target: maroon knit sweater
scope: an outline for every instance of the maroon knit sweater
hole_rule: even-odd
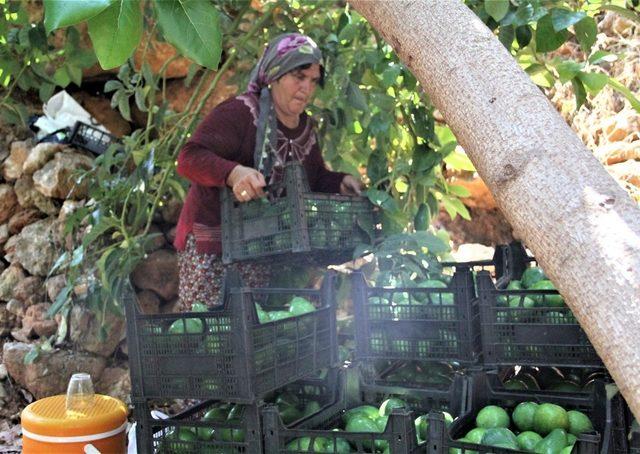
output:
[[[194,234],[197,252],[221,254],[221,245],[219,188],[224,187],[229,174],[237,164],[252,167],[255,144],[257,108],[257,98],[250,94],[244,94],[225,101],[212,110],[198,126],[190,139],[180,151],[177,164],[177,173],[192,182],[179,218],[174,245],[179,252],[184,250],[189,233]],[[311,190],[315,192],[337,193],[345,174],[328,170],[322,158],[311,119],[303,112],[298,127],[291,130],[278,121],[278,158],[281,162],[296,159],[301,161],[306,171]]]

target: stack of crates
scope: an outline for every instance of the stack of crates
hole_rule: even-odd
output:
[[[335,405],[336,373],[325,373],[325,377],[309,381],[319,370],[334,367],[337,363],[335,274],[326,274],[321,289],[244,288],[237,272],[230,270],[224,278],[223,305],[203,312],[145,315],[141,313],[132,293],[126,302],[127,321],[134,416],[137,422],[137,444],[140,453],[173,452],[262,453],[261,407],[273,392],[287,386],[292,387],[298,401],[315,400],[314,409]],[[260,323],[257,306],[284,310],[283,305],[296,296],[305,298],[315,306],[316,310],[298,315],[287,315],[280,319]],[[162,420],[151,418],[151,410],[172,399],[181,399],[183,403],[197,403],[177,416]],[[304,424],[302,419],[291,424]]]

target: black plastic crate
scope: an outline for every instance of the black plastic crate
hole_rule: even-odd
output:
[[[397,359],[423,361],[444,360],[473,364],[479,360],[480,352],[480,336],[478,304],[474,297],[473,276],[469,267],[456,270],[447,288],[403,287],[397,288],[369,287],[362,273],[357,272],[352,274],[352,297],[354,304],[356,327],[357,356],[359,360],[370,361],[380,359]]]
[[[142,315],[132,293],[126,302],[127,323],[133,396],[139,398],[179,398],[222,399],[242,403],[252,403],[267,393],[292,382],[310,375],[319,369],[334,366],[337,362],[335,273],[326,273],[321,289],[246,288],[241,286],[238,272],[230,269],[225,276],[222,306],[208,311],[173,314]],[[255,303],[269,307],[269,302],[290,299],[294,296],[304,297],[318,308],[313,312],[264,323],[259,323]],[[170,334],[169,327],[175,323],[185,323],[185,334]]]
[[[423,452],[424,448],[419,445],[416,435],[415,418],[432,410],[448,411],[457,416],[465,404],[465,398],[467,394],[467,381],[459,375],[447,391],[423,389],[419,392],[402,388],[392,390],[363,385],[358,367],[353,366],[347,369],[345,385],[341,402],[315,418],[309,428],[285,428],[275,408],[267,406],[263,411],[265,453],[297,452],[301,453],[312,452],[301,448],[297,449],[292,443],[296,439],[308,437],[312,447],[317,439],[328,440],[328,446],[336,446],[335,450],[329,450],[323,452],[345,452],[337,450],[346,447],[345,442],[349,447],[349,452],[356,453],[371,452],[371,448],[378,442],[378,448],[382,448],[380,443],[389,445],[391,453],[400,453],[405,454]],[[389,417],[384,432],[356,432],[334,431],[333,428],[344,425],[342,418],[347,409],[367,404],[378,406],[385,399],[390,396],[399,397],[407,403],[407,408],[393,410]]]
[[[70,144],[74,146],[80,147],[98,155],[104,153],[108,148],[112,144],[118,143],[118,139],[113,135],[91,125],[78,121],[75,124],[70,137]]]
[[[590,367],[604,367],[602,362],[568,306],[556,307],[546,303],[551,298],[559,298],[558,290],[498,290],[486,272],[479,272],[476,279],[480,304],[480,317],[482,333],[482,348],[485,366],[520,365]],[[532,300],[536,305],[531,306]]]
[[[588,415],[594,426],[594,432],[579,435],[572,451],[575,454],[609,454],[627,452],[615,450],[614,432],[612,418],[612,401],[607,399],[604,383],[599,382],[590,395],[561,395],[554,393],[511,391],[497,391],[492,388],[492,378],[484,374],[475,374],[472,379],[467,409],[463,415],[454,421],[447,431],[441,414],[429,413],[429,439],[426,452],[434,454],[445,454],[457,449],[459,454],[486,453],[506,454],[511,453],[527,453],[523,451],[458,441],[475,426],[475,418],[480,409],[489,404],[511,409],[521,402],[553,403],[561,406],[568,410],[579,410]]]
[[[144,399],[134,400],[134,417],[138,424],[136,431],[138,452],[145,454],[185,452],[192,453],[263,453],[261,410],[265,405],[262,401],[254,404],[234,405],[222,401],[208,400],[201,402],[176,415],[164,420],[153,419],[149,411],[161,402]],[[291,422],[286,427],[309,427],[317,414],[321,414],[338,403],[340,398],[339,387],[343,380],[340,371],[334,368],[328,371],[323,378],[311,378],[298,381],[276,391],[271,398],[275,398],[275,394],[286,391],[294,394],[302,404],[312,400],[319,403],[318,413]],[[226,408],[223,415],[231,409],[235,417],[228,421],[225,417],[204,421],[203,417],[213,408]],[[185,433],[182,441],[178,437],[186,431],[191,432],[196,435]]]
[[[352,259],[354,248],[361,243],[372,243],[377,234],[374,216],[374,207],[366,197],[310,192],[304,169],[298,162],[285,165],[283,182],[268,188],[268,197],[244,203],[237,202],[228,187],[221,192],[222,212],[222,235],[223,263],[230,263],[249,260],[256,261],[267,261],[280,260],[289,263],[295,262],[319,264],[338,264]]]

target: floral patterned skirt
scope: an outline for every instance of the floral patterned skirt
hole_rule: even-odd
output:
[[[189,311],[194,302],[200,302],[210,307],[222,304],[220,292],[222,285],[226,266],[217,254],[197,253],[195,239],[192,234],[187,237],[187,243],[184,251],[178,253],[179,279],[179,311]],[[250,287],[267,287],[270,279],[270,268],[264,265],[245,263],[235,265],[240,273],[244,285]]]

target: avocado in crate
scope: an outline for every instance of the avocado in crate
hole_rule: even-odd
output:
[[[265,430],[265,451],[270,453],[289,452],[363,453],[367,452],[390,453],[411,453],[424,452],[424,437],[428,428],[426,416],[430,410],[440,410],[451,421],[450,411],[456,416],[462,407],[463,397],[466,392],[465,383],[461,376],[447,392],[425,390],[421,393],[410,392],[402,394],[390,394],[374,387],[365,386],[359,381],[358,368],[352,367],[346,369],[346,379],[341,402],[329,411],[318,415],[310,429],[286,428],[277,413],[277,407],[266,407],[263,411],[263,419]]]
[[[240,404],[223,401],[209,400],[199,402],[180,412],[173,410],[180,405],[180,401],[168,401],[145,399],[134,399],[134,416],[139,425],[136,432],[138,452],[145,453],[198,453],[202,452],[221,453],[262,453],[262,424],[260,414],[266,403],[261,401],[254,404]],[[308,427],[308,419],[335,405],[339,398],[338,389],[339,372],[336,368],[325,371],[321,377],[303,379],[279,389],[265,396],[266,402],[276,402],[278,412],[286,427]],[[153,419],[150,413],[152,409],[160,410],[169,415],[169,419]],[[294,403],[305,411],[293,414],[292,409],[297,407],[282,404],[283,402]]]
[[[511,366],[499,368],[498,375],[503,389],[559,392],[578,393],[590,393],[598,380],[608,383],[613,382],[605,368],[584,368],[532,366]]]
[[[223,303],[220,307],[208,308],[195,303],[193,311],[189,313],[145,315],[141,314],[133,294],[129,294],[126,304],[128,337],[131,341],[130,356],[133,395],[142,398],[211,398],[232,400],[241,403],[252,403],[272,390],[309,375],[322,368],[331,367],[337,363],[335,276],[332,272],[325,275],[320,289],[244,288],[236,270],[230,269],[224,278]],[[278,301],[289,301],[283,306],[272,306],[271,299]]]
[[[600,368],[604,366],[598,355],[562,297],[538,267],[532,267],[525,270],[521,280],[510,281],[505,289],[498,289],[486,272],[480,271],[477,276],[478,295],[480,302],[480,315],[484,361],[486,365],[493,366],[513,365],[562,366]]]
[[[598,382],[590,394],[565,396],[555,393],[514,391],[510,390],[496,391],[494,387],[495,380],[486,374],[478,373],[473,376],[467,410],[447,428],[442,416],[438,414],[429,414],[429,453],[495,453],[532,452],[565,454],[574,453],[623,453],[613,447],[619,445],[613,438],[620,435],[613,430],[612,405],[616,398],[608,399],[603,382]]]
[[[454,273],[448,284],[440,280],[429,279],[410,286],[393,287],[369,286],[361,272],[352,273],[352,297],[354,304],[356,324],[357,357],[367,361],[379,359],[396,359],[426,361],[433,360],[448,360],[471,364],[478,361],[480,352],[479,325],[477,301],[474,297],[473,278],[470,268],[462,268]]]
[[[353,251],[358,244],[372,244],[378,233],[373,204],[366,197],[310,192],[304,168],[298,163],[290,163],[285,166],[283,181],[267,188],[268,197],[244,203],[237,202],[230,190],[225,188],[221,194],[222,218],[222,257],[224,264],[249,260],[278,261],[290,263],[333,264],[341,263],[353,259]]]

